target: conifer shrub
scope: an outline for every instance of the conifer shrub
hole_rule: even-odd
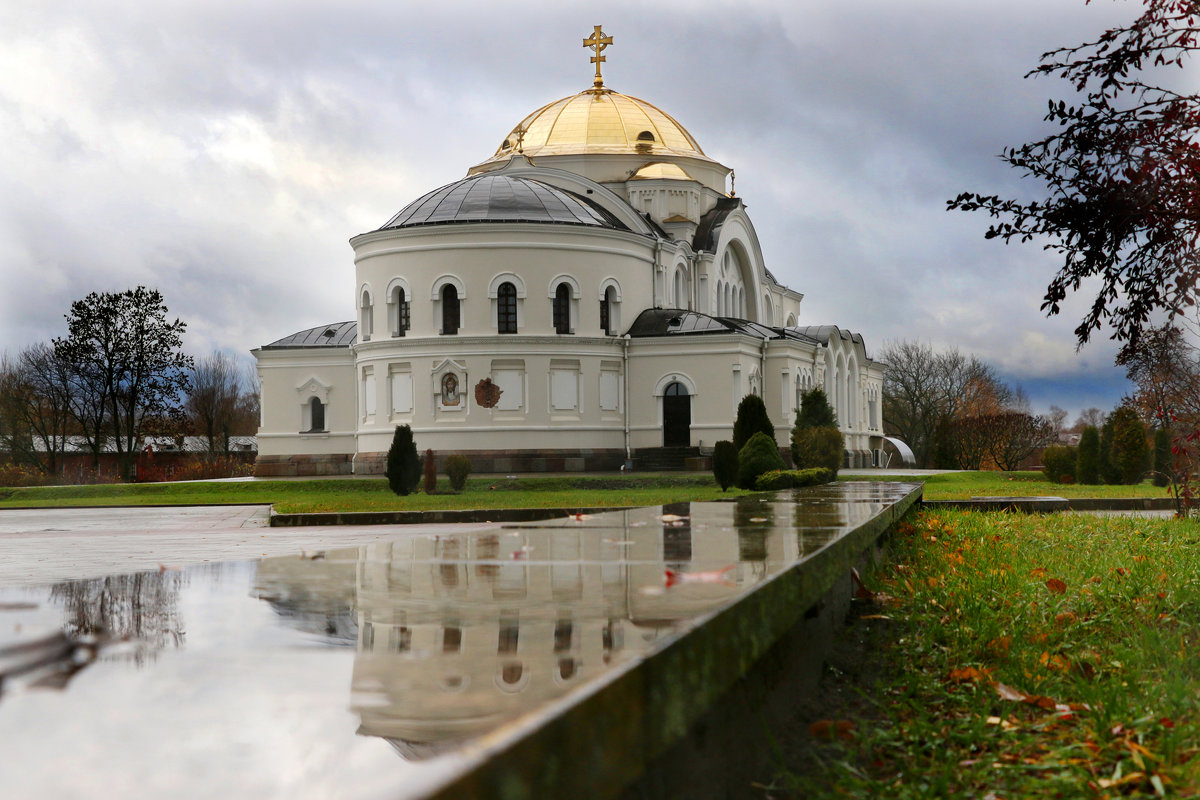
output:
[[[774,470],[766,472],[757,477],[755,488],[759,490],[778,490],[792,488],[799,488],[832,482],[835,476],[827,468],[814,468],[798,470]]]
[[[422,466],[410,426],[406,425],[397,426],[387,456],[386,476],[391,490],[398,495],[406,495],[415,490],[420,481]]]
[[[1054,445],[1046,448],[1043,452],[1041,459],[1043,466],[1043,474],[1051,483],[1075,483],[1078,458],[1076,448],[1067,446]]]
[[[1153,471],[1154,469],[1153,482],[1155,486],[1165,487],[1170,483],[1173,477],[1173,469],[1170,434],[1168,430],[1160,427],[1155,430],[1154,439]]]
[[[1098,428],[1091,426],[1087,426],[1082,433],[1077,452],[1077,462],[1075,474],[1077,483],[1094,485],[1101,483],[1100,468],[1100,440]]]
[[[836,477],[838,469],[842,466],[845,455],[844,437],[841,432],[834,427],[823,426],[805,429],[793,429],[792,438],[792,453],[794,466],[798,469],[821,467],[827,469]]]
[[[773,439],[775,432],[762,398],[757,395],[749,394],[744,397],[739,404],[735,420],[733,434],[733,445],[738,454],[755,433],[762,432]]]
[[[1115,421],[1111,413],[1100,430],[1099,449],[1099,475],[1102,482],[1111,485],[1120,483],[1120,476],[1112,461],[1112,446],[1115,427]]]
[[[756,488],[756,481],[759,475],[772,470],[782,470],[786,467],[774,438],[760,431],[753,434],[738,454],[738,477],[737,484],[739,488],[752,490]]]
[[[836,414],[822,387],[816,387],[801,395],[801,405],[797,412],[795,427],[800,428],[831,427],[837,428]]]
[[[432,449],[427,449],[424,456],[423,471],[423,488],[426,494],[432,494],[436,491],[437,477],[437,473],[434,455]]]
[[[472,466],[468,457],[460,454],[455,454],[445,458],[444,467],[452,488],[456,492],[463,491],[468,477],[472,471]]]
[[[734,447],[732,442],[728,440],[721,440],[716,443],[712,456],[712,461],[714,477],[723,491],[736,482],[738,470],[738,452]]]
[[[1149,467],[1149,451],[1146,440],[1145,426],[1131,408],[1123,406],[1114,411],[1110,419],[1113,423],[1113,431],[1110,457],[1113,470],[1119,484],[1130,485],[1139,483]]]

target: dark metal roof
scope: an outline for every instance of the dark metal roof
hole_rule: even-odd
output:
[[[787,339],[815,344],[816,340],[793,328],[777,328],[746,320],[726,317],[713,317],[699,312],[677,309],[647,309],[639,314],[627,332],[633,338],[679,335],[692,335],[738,333],[760,339]]]
[[[382,226],[380,230],[435,224],[468,223],[522,222],[568,224],[625,229],[618,219],[598,204],[585,197],[536,180],[506,175],[485,173],[466,178],[435,190],[412,202]]]
[[[714,252],[717,236],[721,225],[730,212],[742,205],[741,199],[734,197],[723,197],[718,199],[717,204],[705,214],[701,218],[693,239],[692,247],[695,252],[703,251]]]
[[[264,346],[262,349],[341,347],[348,347],[356,343],[357,335],[357,324],[354,320],[315,327],[297,332]]]

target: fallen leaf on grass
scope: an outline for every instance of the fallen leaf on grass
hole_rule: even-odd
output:
[[[1051,578],[1045,582],[1047,589],[1054,594],[1063,594],[1066,592],[1067,586],[1065,582],[1056,578]]]
[[[1030,577],[1038,578],[1043,577],[1047,574],[1047,569],[1043,567],[1038,567],[1030,570]]]
[[[1011,648],[1012,635],[995,638],[988,642],[986,646],[991,653],[999,657],[1007,655]]]
[[[852,738],[854,730],[854,723],[849,720],[835,720],[823,719],[810,724],[809,733],[812,738],[835,738],[848,739]]]
[[[981,670],[972,666],[957,668],[951,669],[949,674],[948,679],[952,681],[963,682],[990,682],[990,674],[985,670]]]

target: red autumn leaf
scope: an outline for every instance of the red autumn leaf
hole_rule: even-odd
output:
[[[975,667],[970,666],[962,668],[955,668],[950,671],[948,679],[952,681],[969,682],[971,681],[980,682],[990,681],[990,676],[984,671],[982,671]]]
[[[854,729],[854,723],[849,720],[837,720],[821,719],[809,725],[809,733],[812,738],[836,738],[848,739],[852,737]]]
[[[1051,593],[1058,594],[1062,594],[1066,592],[1067,586],[1065,582],[1056,578],[1051,578],[1044,583]]]

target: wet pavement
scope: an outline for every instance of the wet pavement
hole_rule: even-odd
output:
[[[268,529],[265,508],[0,511],[0,727],[0,797],[161,796],[186,797],[419,797],[461,770],[514,725],[667,645],[688,628],[877,515],[914,487],[895,483],[848,483],[727,502],[679,504],[532,523]]]

